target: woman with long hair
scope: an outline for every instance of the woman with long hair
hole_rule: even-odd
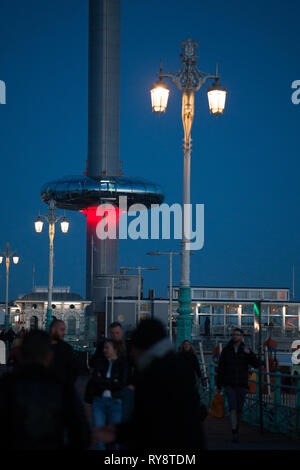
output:
[[[190,362],[200,382],[204,385],[204,381],[202,375],[197,357],[196,352],[194,347],[190,341],[186,339],[187,340],[184,340],[180,346],[178,351],[180,355]]]
[[[93,374],[87,385],[85,393],[85,402],[92,404],[93,425],[98,428],[102,427],[109,424],[119,424],[122,420],[122,406],[123,390],[126,385],[127,373],[127,365],[124,359],[119,357],[118,342],[112,339],[106,339],[103,348],[104,357],[100,358],[95,364]],[[97,445],[97,450],[105,450],[105,445],[100,442]],[[114,445],[112,450],[116,450],[120,447]]]

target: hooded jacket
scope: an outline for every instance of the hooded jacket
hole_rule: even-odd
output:
[[[195,385],[195,375],[192,365],[183,358],[176,354],[171,343],[168,338],[163,338],[145,351],[137,362],[137,372],[133,414],[129,423],[118,425],[117,430],[117,441],[126,444],[129,449],[146,452],[152,451],[181,450],[198,450],[204,448],[204,443],[201,422],[200,402]]]

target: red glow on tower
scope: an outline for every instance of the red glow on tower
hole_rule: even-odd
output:
[[[87,220],[87,224],[95,226],[101,221],[104,216],[107,220],[107,225],[110,225],[114,223],[118,225],[119,221],[119,216],[126,212],[123,210],[121,210],[117,207],[112,206],[106,207],[100,206],[93,206],[80,210],[80,212],[86,215]]]

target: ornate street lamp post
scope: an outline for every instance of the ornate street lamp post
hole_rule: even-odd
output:
[[[152,110],[159,113],[165,112],[167,106],[169,91],[163,81],[164,77],[172,80],[172,81],[182,93],[182,119],[184,131],[184,164],[183,187],[182,228],[181,270],[179,300],[179,307],[177,311],[179,314],[177,321],[177,345],[181,344],[183,340],[191,338],[192,318],[190,287],[190,253],[189,249],[190,237],[191,206],[190,205],[190,166],[192,142],[191,135],[191,131],[194,115],[194,100],[195,92],[199,91],[200,89],[209,78],[215,80],[212,86],[208,91],[208,99],[210,112],[217,116],[223,113],[226,99],[226,91],[220,86],[218,71],[213,75],[200,71],[196,64],[198,57],[196,53],[198,46],[197,42],[191,39],[187,39],[180,44],[183,51],[181,55],[182,65],[178,72],[164,74],[160,67],[159,80],[151,91]]]
[[[6,290],[5,311],[5,326],[4,324],[5,331],[7,331],[9,327],[9,323],[8,304],[8,292],[9,276],[10,260],[11,256],[14,264],[18,264],[19,260],[19,256],[17,254],[10,251],[10,243],[6,242],[6,249],[0,256],[0,265],[3,261],[4,257],[6,261]]]
[[[55,225],[58,221],[62,219],[61,224],[61,230],[63,233],[67,233],[69,228],[69,223],[65,216],[57,216],[55,212],[55,204],[54,200],[50,200],[49,205],[49,211],[47,215],[38,216],[37,220],[35,222],[35,229],[37,233],[41,233],[43,228],[43,224],[42,217],[49,225],[49,265],[48,288],[48,300],[46,317],[45,326],[46,331],[49,331],[49,328],[52,321],[52,306],[53,284],[53,247],[55,231]]]
[[[169,257],[169,335],[171,342],[172,340],[172,327],[173,305],[173,255],[179,255],[182,253],[178,252],[174,252],[170,250],[169,252],[149,252],[146,254],[151,255],[168,255]]]

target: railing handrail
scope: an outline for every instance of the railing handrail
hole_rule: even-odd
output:
[[[262,409],[263,415],[263,427],[272,432],[279,432],[299,438],[300,438],[300,375],[284,374],[278,370],[274,372],[261,371],[263,376],[262,387],[262,394],[259,393],[260,387],[260,377],[257,369],[253,369],[256,373],[255,379],[249,377],[247,382],[255,385],[255,390],[250,391],[246,398],[243,414],[243,419],[251,424],[255,426],[259,426],[260,420],[260,410],[259,401],[261,396],[263,405]],[[216,369],[218,365],[212,361],[207,369],[208,380],[206,387],[202,387],[200,394],[209,408],[214,396],[216,387],[215,380],[217,373]],[[283,384],[281,378],[288,378],[293,381],[294,385]],[[225,408],[228,415],[228,404],[225,394]],[[265,380],[268,376],[276,378],[272,381]],[[203,373],[203,367],[200,359],[199,362],[200,368]],[[264,392],[267,388],[267,393]]]

